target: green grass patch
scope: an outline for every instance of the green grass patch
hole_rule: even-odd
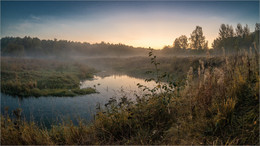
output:
[[[78,63],[72,62],[65,62],[54,60],[33,59],[15,58],[8,58],[2,57],[1,60],[2,65],[1,70],[1,92],[9,95],[25,97],[32,96],[74,96],[95,93],[95,89],[90,88],[84,89],[79,89],[80,84],[80,80],[88,79],[93,78],[93,75],[96,71],[92,68]]]

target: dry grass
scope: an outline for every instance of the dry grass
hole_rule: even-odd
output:
[[[17,120],[1,116],[1,144],[59,144],[63,145],[68,144],[80,145],[87,144],[210,144],[215,145],[219,144],[223,145],[246,144],[259,144],[259,70],[258,61],[259,57],[258,53],[244,52],[236,56],[222,57],[224,64],[217,68],[209,65],[205,68],[206,61],[199,61],[199,68],[190,68],[185,85],[172,92],[161,92],[152,96],[138,97],[135,103],[127,99],[127,97],[123,97],[119,100],[111,99],[104,109],[100,109],[97,113],[92,123],[88,125],[81,121],[77,127],[71,123],[53,126],[51,129],[40,128],[33,123],[21,122],[17,123]],[[156,87],[161,89],[161,86]]]

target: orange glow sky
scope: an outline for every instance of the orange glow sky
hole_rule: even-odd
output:
[[[208,42],[210,48],[213,41],[218,35],[219,28],[222,23],[230,24],[234,27],[240,22],[243,26],[247,23],[253,32],[255,23],[259,21],[259,2],[178,2],[174,1],[170,2],[86,2],[49,2],[1,2],[2,15],[1,30],[2,28],[1,36],[18,36],[22,37],[26,36],[37,37],[41,39],[58,39],[94,43],[102,41],[112,43],[121,43],[138,47],[151,47],[156,49],[160,49],[167,45],[172,45],[174,40],[181,35],[186,35],[188,38],[197,25],[201,26]]]

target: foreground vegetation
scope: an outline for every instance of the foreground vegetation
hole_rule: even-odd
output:
[[[88,67],[78,63],[71,63],[54,60],[38,59],[14,58],[1,57],[1,92],[10,95],[23,97],[32,96],[38,97],[39,96],[74,96],[87,94],[96,92],[94,88],[79,89],[81,79],[88,79],[93,77],[94,69]]]
[[[211,56],[204,60],[199,60],[199,65],[195,68],[191,66],[188,71],[186,80],[184,85],[173,82],[169,75],[159,71],[160,66],[156,57],[150,52],[151,61],[155,68],[156,78],[147,79],[147,81],[154,80],[157,82],[157,86],[151,89],[139,84],[140,88],[150,91],[150,94],[141,97],[137,97],[136,101],[132,101],[125,96],[118,99],[112,99],[106,104],[104,108],[99,108],[92,123],[87,125],[81,120],[77,126],[70,123],[64,123],[60,125],[53,125],[51,129],[47,129],[37,126],[32,122],[21,121],[19,117],[12,119],[7,116],[1,116],[1,143],[4,144],[100,144],[219,144],[223,145],[244,144],[259,144],[259,56],[258,52],[246,51],[233,56],[221,56],[222,64],[216,68],[211,65],[205,66],[211,58]],[[166,80],[167,84],[163,84],[161,80]]]

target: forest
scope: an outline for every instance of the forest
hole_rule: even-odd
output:
[[[6,37],[1,39],[1,46],[2,50],[1,52],[3,56],[14,56],[21,57],[25,56],[32,57],[53,57],[62,58],[72,56],[90,56],[94,57],[103,56],[111,56],[118,57],[123,56],[127,57],[128,56],[132,56],[142,54],[144,55],[146,49],[142,48],[136,48],[122,44],[112,44],[103,42],[94,44],[92,44],[85,42],[83,43],[64,40],[56,40],[58,39],[50,40],[41,40],[38,38],[32,38],[27,36],[23,38],[17,37]]]

